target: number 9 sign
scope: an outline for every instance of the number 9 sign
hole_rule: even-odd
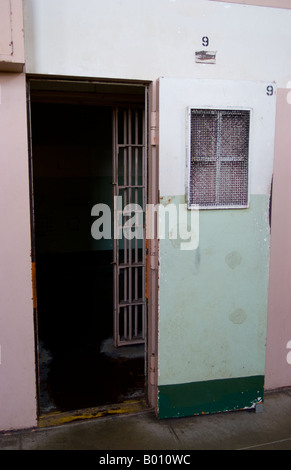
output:
[[[205,37],[202,37],[202,44],[205,48],[206,47],[209,45],[209,38],[207,36],[203,36]]]

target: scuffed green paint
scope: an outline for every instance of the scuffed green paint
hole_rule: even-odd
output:
[[[235,210],[205,210],[199,212],[199,242],[197,248],[191,251],[180,250],[178,242],[167,238],[160,241],[159,306],[159,387],[170,386],[192,383],[209,383],[217,380],[260,376],[264,376],[269,256],[269,197],[262,195],[253,195],[250,199],[250,208]],[[161,204],[185,204],[185,196],[169,196],[161,198]]]
[[[263,402],[264,384],[264,376],[258,376],[256,377],[249,377],[210,381],[182,384],[159,386],[159,419],[212,413],[254,408],[256,404]]]

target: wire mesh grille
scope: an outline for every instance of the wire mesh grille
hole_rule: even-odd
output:
[[[248,169],[249,135],[250,112],[246,110],[211,110],[191,109],[191,141],[190,146],[191,152],[189,190],[189,206],[210,207],[224,207],[229,206],[246,207],[248,203]]]

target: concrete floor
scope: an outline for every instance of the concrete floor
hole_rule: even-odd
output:
[[[120,450],[169,450],[173,451],[208,450],[291,450],[291,389],[282,391],[266,393],[262,412],[248,411],[243,411],[211,415],[196,416],[187,418],[172,419],[159,421],[155,417],[152,411],[146,410],[138,414],[97,418],[48,428],[0,434],[0,450],[97,450],[101,451]]]

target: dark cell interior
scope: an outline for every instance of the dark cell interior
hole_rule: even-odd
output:
[[[113,240],[92,239],[91,228],[94,219],[91,215],[92,206],[101,202],[112,208],[112,107],[74,104],[41,103],[32,101],[31,110],[34,223],[37,294],[37,317],[39,360],[39,410],[41,414],[52,410],[67,411],[120,402],[135,397],[142,396],[144,392],[144,345],[128,346],[120,348],[113,348]]]

